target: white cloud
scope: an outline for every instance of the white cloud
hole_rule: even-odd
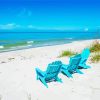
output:
[[[28,25],[27,28],[32,29],[43,30],[48,30],[50,28],[38,27],[32,25]]]
[[[36,28],[36,27],[32,25],[28,25],[27,28],[33,29]]]
[[[18,29],[24,30],[22,29],[27,29],[36,30],[34,29],[39,30],[51,30],[64,31],[68,31],[81,30],[88,31],[88,28],[72,27],[50,27],[52,28],[48,27],[38,27],[40,26],[37,27],[30,24],[31,25],[27,25],[23,26],[25,25],[21,25],[14,23],[7,23],[9,24],[4,24],[0,25],[0,29],[3,30],[1,29],[5,30],[9,30]]]
[[[0,29],[4,29],[11,30],[16,28],[20,28],[22,26],[18,25],[17,25],[13,23],[7,23],[9,24],[4,24],[0,25]]]
[[[40,26],[37,27],[32,25],[28,25],[27,28],[32,29],[43,30],[49,30],[51,28],[39,27]]]
[[[27,28],[31,29],[44,30],[56,30],[60,31],[73,30],[71,31],[76,30],[80,30],[82,28],[78,27],[50,27],[52,28],[48,27],[38,27],[40,26],[36,27],[32,25],[28,25]]]

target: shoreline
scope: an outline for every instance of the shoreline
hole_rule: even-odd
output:
[[[81,41],[92,41],[92,40],[99,40],[99,39],[90,39],[88,40],[86,39],[86,40],[74,40],[74,41],[71,41],[67,43],[61,43],[61,44],[50,44],[50,45],[42,45],[42,46],[36,46],[36,47],[31,45],[31,44],[29,44],[26,46],[23,45],[23,46],[14,47],[14,49],[4,49],[3,51],[1,50],[0,53],[5,53],[5,52],[19,51],[19,50],[27,50],[27,49],[32,49],[32,48],[41,48],[41,47],[48,47],[48,46],[51,46],[52,47],[52,46],[58,46],[58,45],[66,45],[66,44],[74,43],[74,42],[81,42]],[[1,47],[2,47],[2,46]],[[2,49],[2,48],[1,49]]]
[[[55,59],[59,56],[61,52],[65,50],[69,50],[73,51],[78,52],[80,53],[83,49],[89,46],[90,46],[93,41],[97,40],[98,39],[95,39],[91,40],[85,40],[70,42],[72,43],[63,44],[48,46],[37,47],[35,48],[22,49],[18,50],[14,50],[6,52],[0,52],[0,64],[3,63],[9,62],[11,60],[16,60],[16,58],[21,59],[27,59],[34,58],[35,55],[35,57],[40,55],[41,57],[41,54],[47,55],[48,52],[48,57],[50,56],[52,56],[50,55],[54,56]],[[81,48],[78,47],[80,46]],[[99,38],[98,40],[100,40]],[[49,54],[51,53],[51,55]],[[74,47],[76,48],[73,48]]]

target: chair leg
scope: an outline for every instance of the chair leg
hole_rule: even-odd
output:
[[[45,80],[46,79],[40,79],[43,84],[48,88],[48,86]]]
[[[91,67],[85,64],[81,64],[79,68],[81,67],[82,68],[86,69],[91,68]]]
[[[38,72],[36,69],[36,80],[38,80],[39,79]]]
[[[39,80],[38,74],[37,73],[36,79]]]
[[[62,79],[58,77],[57,76],[56,81],[57,81],[61,83],[62,83]]]
[[[68,71],[69,70],[63,70],[62,72],[67,76],[70,78],[74,78],[72,76]]]
[[[76,69],[76,72],[80,74],[85,74],[82,72],[78,69]]]
[[[90,66],[86,65],[84,67],[85,69],[92,68]]]

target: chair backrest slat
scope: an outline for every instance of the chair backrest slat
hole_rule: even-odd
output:
[[[70,58],[70,60],[69,65],[67,69],[69,69],[67,70],[71,72],[75,71],[78,67],[79,63],[81,59],[81,55],[77,55],[75,56]]]
[[[86,63],[87,60],[90,54],[90,51],[87,47],[86,50],[85,48],[81,54],[82,60],[81,58],[80,64],[82,64]]]
[[[60,71],[62,65],[61,61],[57,61],[55,62],[54,62],[48,65],[46,72],[46,76],[45,79],[50,81],[51,80],[55,78],[56,78]]]

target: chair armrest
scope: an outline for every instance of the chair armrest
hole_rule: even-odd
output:
[[[35,69],[37,73],[38,74],[44,77],[46,72],[43,71],[38,68]]]
[[[61,69],[63,69],[67,70],[68,66],[69,65],[63,64],[62,65]]]

